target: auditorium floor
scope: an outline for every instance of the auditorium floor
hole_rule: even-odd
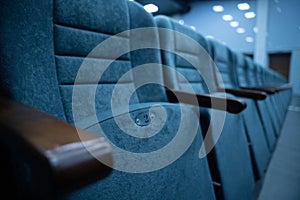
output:
[[[287,114],[281,134],[269,165],[268,171],[266,173],[258,199],[261,200],[300,200],[300,96],[295,96],[292,101]]]

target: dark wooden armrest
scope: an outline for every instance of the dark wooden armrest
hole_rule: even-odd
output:
[[[246,104],[246,103],[240,100],[231,98],[227,98],[218,96],[203,94],[197,94],[180,91],[172,90],[167,90],[167,94],[170,102],[179,102],[198,106],[203,107],[211,108],[215,109],[222,110],[232,113],[239,113],[245,109],[247,105]]]
[[[239,87],[242,89],[252,90],[266,92],[268,94],[272,94],[276,93],[276,89],[268,87],[261,86],[257,86],[255,87]]]
[[[287,84],[283,84],[279,86],[281,90],[285,90],[292,89],[292,85],[289,83],[285,83]]]
[[[258,91],[245,89],[241,89],[225,88],[218,88],[218,91],[223,92],[229,93],[239,97],[252,98],[250,99],[261,100],[266,99],[267,95],[266,93],[262,91]]]
[[[99,161],[99,159],[108,163],[112,164],[112,157],[111,148],[104,138],[96,136],[49,115],[4,97],[0,97],[0,125],[1,135],[0,141],[10,152],[11,159],[24,159],[22,162],[26,165],[27,173],[31,175],[30,179],[33,186],[28,186],[28,190],[23,188],[26,192],[25,197],[41,196],[54,194],[56,195],[76,189],[108,175],[111,169]]]
[[[269,85],[264,87],[270,88],[276,91],[277,92],[290,89],[292,88],[291,84],[287,83],[286,84],[278,85]]]

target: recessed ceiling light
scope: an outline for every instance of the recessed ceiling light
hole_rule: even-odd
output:
[[[214,36],[210,35],[206,35],[205,37],[209,39],[214,39]]]
[[[256,27],[253,28],[254,33],[257,33],[258,32],[258,28]]]
[[[212,7],[213,11],[217,12],[221,12],[225,10],[224,9],[223,6],[219,5],[216,5]]]
[[[241,34],[244,33],[245,33],[245,29],[240,27],[236,29],[237,33]]]
[[[250,9],[250,5],[247,3],[239,3],[237,6],[239,10],[249,10]]]
[[[222,17],[224,21],[231,21],[233,19],[232,15],[226,14],[227,15],[223,15]]]
[[[253,43],[254,41],[255,40],[251,37],[247,37],[245,38],[246,42]]]
[[[194,26],[190,26],[191,29],[196,30],[196,27]]]
[[[230,26],[234,27],[238,27],[239,26],[239,22],[235,21],[231,21],[233,22],[230,22]]]
[[[255,17],[256,16],[255,12],[247,12],[243,15],[248,19],[250,19]]]
[[[183,21],[182,19],[177,22],[182,25],[184,24],[184,19]]]
[[[147,12],[152,13],[159,11],[158,10],[158,6],[157,6],[154,4],[147,4],[143,6],[145,7],[144,8]]]

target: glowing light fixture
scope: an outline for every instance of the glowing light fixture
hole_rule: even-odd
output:
[[[254,33],[257,33],[258,32],[258,28],[256,27],[253,28]]]
[[[154,4],[147,4],[143,6],[145,7],[144,8],[147,12],[152,13],[157,12],[159,10],[158,6],[157,6]]]
[[[190,25],[191,29],[196,30],[196,27],[195,26],[191,26]]]
[[[245,18],[250,19],[255,17],[256,16],[255,12],[247,12],[244,14]]]
[[[206,35],[206,38],[210,39],[214,39],[214,36],[212,35]]]
[[[216,5],[212,7],[213,11],[218,12],[223,12],[224,10],[223,6],[220,5]]]
[[[224,21],[229,21],[233,20],[233,19],[232,15],[226,14],[227,15],[223,15],[222,17]]]
[[[182,19],[177,22],[182,25],[184,24],[184,19],[183,21]]]
[[[236,29],[237,33],[241,34],[244,33],[245,33],[245,29],[241,27],[240,27]]]
[[[246,42],[251,43],[255,42],[253,41],[255,40],[251,37],[247,37],[245,38]]]
[[[250,9],[250,5],[247,3],[239,3],[237,6],[239,10],[249,10]]]
[[[238,27],[239,26],[239,22],[235,21],[231,21],[230,24],[230,26],[234,27]]]

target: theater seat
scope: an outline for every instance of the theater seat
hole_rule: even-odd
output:
[[[266,102],[267,102],[265,106],[268,108],[270,115],[272,124],[273,124],[275,136],[278,137],[278,136],[280,132],[280,125],[278,117],[279,113],[278,108],[280,106],[280,102],[278,106],[276,103],[276,91],[271,90],[263,88],[262,91],[265,91],[269,93],[267,100],[266,98]],[[257,67],[258,65],[251,59],[250,58],[247,62],[248,75],[251,85],[249,85],[249,89],[258,87],[260,89],[258,80],[257,79]]]
[[[291,86],[284,77],[271,69],[267,68],[264,67],[256,63],[256,68],[258,85],[263,89],[264,88],[269,88],[276,92],[273,95],[274,101],[276,104],[276,108],[278,112],[278,116],[279,124],[280,128],[281,128],[285,118],[288,106],[290,103],[292,94],[292,90]]]
[[[238,96],[243,99],[247,103],[247,107],[242,114],[243,121],[247,135],[250,145],[250,149],[253,156],[255,165],[254,166],[256,178],[258,180],[262,178],[267,168],[270,158],[271,154],[269,148],[268,143],[259,114],[260,111],[256,104],[261,101],[264,101],[267,95],[265,92],[257,91],[252,90],[240,89],[238,85],[236,68],[235,63],[235,57],[236,52],[232,51],[229,47],[215,40],[209,39],[208,42],[210,49],[210,53],[218,70],[219,76],[216,76],[217,87],[219,91],[225,91],[234,95]]]
[[[280,135],[280,131],[282,127],[283,121],[284,123],[285,113],[288,107],[285,107],[284,98],[283,100],[280,93],[284,90],[278,91],[276,91],[276,89],[269,86],[265,85],[264,75],[265,73],[272,74],[270,69],[263,69],[264,67],[254,62],[256,75],[257,85],[260,87],[266,87],[274,89],[274,91],[273,95],[268,95],[271,97],[272,105],[274,105],[274,113],[276,122],[279,130],[278,132]]]
[[[251,165],[251,160],[245,131],[243,125],[241,115],[236,113],[234,114],[227,109],[221,110],[213,105],[213,109],[200,107],[200,121],[205,140],[206,147],[209,151],[208,156],[210,169],[214,183],[217,199],[251,199],[253,190],[255,186],[254,177]],[[200,95],[205,94],[210,94],[212,103],[215,94],[226,99],[233,99],[239,102],[233,96],[218,92],[215,84],[212,63],[207,53],[208,47],[205,39],[201,35],[190,28],[180,24],[174,20],[164,16],[155,16],[157,26],[161,28],[160,33],[160,40],[162,51],[162,61],[165,66],[164,71],[165,83],[169,88],[169,99],[174,100],[172,95],[177,94],[184,96],[188,94]],[[218,128],[223,121],[224,125],[221,133]],[[201,107],[201,98],[199,98],[199,104]],[[188,101],[180,101],[188,104]],[[224,121],[220,120],[224,115]],[[243,109],[239,110],[243,113]],[[211,145],[214,148],[210,149]]]
[[[267,83],[269,86],[265,84],[264,78],[262,81],[260,76],[259,75],[263,67],[257,63],[250,59],[249,59],[247,63],[248,69],[248,74],[250,82],[249,89],[256,89],[267,92],[269,94],[267,100],[268,104],[266,105],[270,111],[271,120],[273,124],[275,134],[278,138],[281,131],[282,126],[286,111],[287,111],[287,106],[289,103],[291,89],[287,86],[282,86],[282,88],[280,89],[270,86],[271,85],[275,83],[276,82],[271,81]],[[264,71],[268,73],[266,73],[268,78],[272,77],[277,73],[270,69],[267,69]],[[282,99],[281,94],[287,94],[286,97],[288,98],[283,98]]]
[[[135,2],[120,0],[67,0],[19,1],[13,0],[4,2],[1,6],[1,27],[1,56],[0,72],[1,92],[6,94],[10,100],[1,104],[0,114],[1,118],[0,128],[5,130],[6,134],[1,136],[1,143],[10,151],[9,158],[14,164],[14,173],[24,175],[15,177],[20,186],[12,186],[11,191],[20,199],[165,199],[215,199],[212,181],[206,157],[198,157],[202,142],[202,133],[199,127],[198,108],[177,104],[169,103],[163,85],[162,71],[153,70],[157,64],[161,65],[160,52],[156,49],[147,48],[143,45],[159,48],[157,29],[148,29],[139,33],[133,32],[119,33],[130,29],[155,26],[152,16]],[[59,171],[55,174],[58,178],[71,177],[57,186],[51,173],[53,168]],[[24,147],[26,151],[11,151],[20,143],[24,143],[24,136],[27,142]],[[52,162],[52,166],[39,169],[39,162],[48,163],[50,158]],[[88,156],[90,162],[76,163]],[[32,174],[35,170],[39,171],[36,179],[32,179]],[[68,138],[68,129],[73,130],[70,142]],[[243,139],[243,134],[237,134],[236,139]],[[73,147],[81,154],[73,154]],[[27,143],[35,145],[33,150],[29,147]],[[80,144],[74,147],[73,140]],[[31,135],[30,126],[35,130]],[[20,108],[23,114],[18,117]],[[82,140],[88,140],[86,145]],[[48,119],[40,120],[43,116]],[[8,182],[14,177],[10,176]],[[39,146],[41,141],[44,146]]]
[[[276,144],[276,130],[272,122],[272,114],[268,104],[269,104],[269,99],[267,99],[263,101],[256,101],[256,105],[258,109],[259,114],[265,133],[270,151],[273,152],[274,149]],[[249,57],[245,57],[244,55],[240,53],[236,53],[235,56],[235,66],[237,77],[237,82],[239,87],[242,88],[249,88],[250,90],[250,85],[252,85],[253,78],[250,78],[252,72],[248,68],[248,66],[252,64],[253,61]]]
[[[254,90],[265,91],[268,95],[266,108],[267,106],[270,111],[270,115],[275,135],[278,137],[281,131],[282,126],[287,110],[287,108],[291,99],[292,91],[291,87],[283,77],[276,72],[271,69],[269,69],[260,65],[249,58],[246,58],[246,68],[247,73],[245,74],[247,77],[248,83],[243,86],[243,88]]]

